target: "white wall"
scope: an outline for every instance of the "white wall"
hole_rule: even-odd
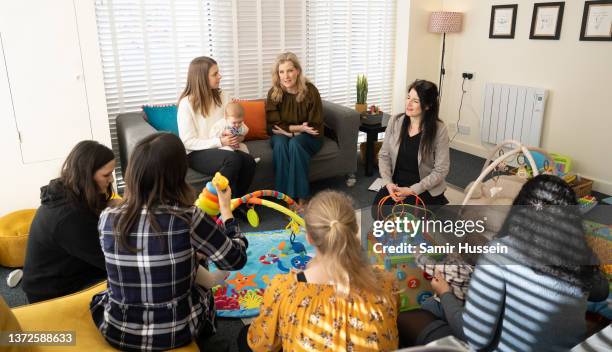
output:
[[[491,5],[510,3],[502,0],[486,2],[475,0],[444,0],[437,9],[464,12],[463,32],[447,35],[445,64],[446,73],[441,110],[441,117],[451,126],[457,121],[461,92],[461,73],[467,71],[475,72],[475,79],[466,83],[467,93],[464,99],[460,124],[470,126],[470,135],[457,135],[451,146],[484,157],[489,146],[481,146],[479,122],[482,110],[482,96],[485,82],[494,82],[545,88],[550,91],[545,110],[542,143],[543,149],[572,157],[575,172],[595,180],[594,189],[612,195],[612,43],[579,41],[580,28],[584,1],[566,1],[560,40],[529,40],[529,34],[534,0],[516,0],[509,2],[518,4],[515,39],[488,39]],[[408,73],[408,82],[414,77],[427,78],[437,83],[441,36],[425,33],[429,7],[418,1],[414,0],[410,16],[415,26],[411,25],[408,67],[413,67],[416,73]],[[417,29],[413,19],[416,14],[421,18]]]
[[[0,193],[2,197],[0,204],[0,215],[23,208],[36,208],[39,204],[39,188],[44,185],[51,179],[57,177],[64,158],[41,162],[24,164],[21,156],[20,147],[9,87],[9,83],[4,59],[0,57],[0,151],[0,161],[3,171],[0,177]],[[93,138],[98,141],[110,147],[111,142],[108,124],[103,79],[98,46],[94,1],[82,1],[60,0],[70,2],[74,7],[77,21],[83,66],[83,70]],[[50,94],[57,95],[62,94],[62,87],[57,87],[52,91],[37,91],[35,82],[32,82],[32,96],[39,94]],[[50,4],[43,0],[26,0],[31,2],[31,6],[42,6],[46,7]],[[57,142],[61,143],[61,137],[49,135],[49,138],[57,138]],[[44,64],[44,53],[41,53],[41,64]],[[36,43],[23,43],[23,45],[36,45]],[[67,38],[57,38],[58,43]],[[51,10],[48,15],[54,15]],[[31,103],[36,103],[34,97]]]
[[[397,23],[396,38],[395,77],[393,107],[393,114],[405,112],[406,87],[416,79],[424,79],[438,83],[441,47],[440,34],[428,33],[427,29],[430,12],[439,10],[442,5],[442,0],[397,0]]]

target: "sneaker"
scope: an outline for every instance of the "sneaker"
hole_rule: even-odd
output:
[[[6,280],[7,281],[7,285],[12,288],[17,286],[21,280],[23,276],[23,272],[21,269],[17,269],[15,270],[14,270],[10,273],[9,274]]]

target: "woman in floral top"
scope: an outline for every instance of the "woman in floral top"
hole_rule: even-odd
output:
[[[324,191],[312,198],[306,210],[305,218],[308,241],[315,247],[316,255],[304,272],[277,276],[266,290],[259,316],[248,329],[247,343],[253,351],[386,351],[396,350],[398,346],[396,319],[398,313],[397,292],[392,279],[372,270],[362,252],[358,234],[358,226],[350,198],[340,192]],[[239,342],[240,349],[245,350],[244,329]]]

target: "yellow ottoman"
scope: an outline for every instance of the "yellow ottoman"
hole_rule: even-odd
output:
[[[0,218],[0,265],[7,267],[23,267],[24,263],[28,236],[32,220],[36,212],[36,209],[26,209],[10,213]]]
[[[32,346],[32,351],[100,351],[117,351],[108,344],[96,327],[91,317],[89,306],[92,296],[106,289],[106,280],[82,291],[69,295],[15,308],[12,311],[23,331],[63,332],[68,331],[75,332],[76,344],[69,346]],[[190,344],[172,351],[183,352],[198,351],[197,343],[193,342]]]

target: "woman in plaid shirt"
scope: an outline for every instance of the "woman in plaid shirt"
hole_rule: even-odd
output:
[[[103,211],[99,220],[100,241],[105,256],[109,289],[93,297],[90,308],[94,322],[107,341],[114,347],[123,350],[167,350],[191,343],[195,339],[209,336],[215,333],[215,308],[211,291],[197,285],[195,281],[198,264],[196,253],[212,260],[220,270],[237,270],[245,266],[247,241],[241,233],[232,215],[230,205],[231,190],[218,191],[221,216],[225,224],[218,227],[213,220],[193,205],[196,193],[184,180],[188,167],[184,145],[178,137],[167,133],[158,133],[143,139],[135,148],[125,174],[126,186],[125,197],[120,205]]]

